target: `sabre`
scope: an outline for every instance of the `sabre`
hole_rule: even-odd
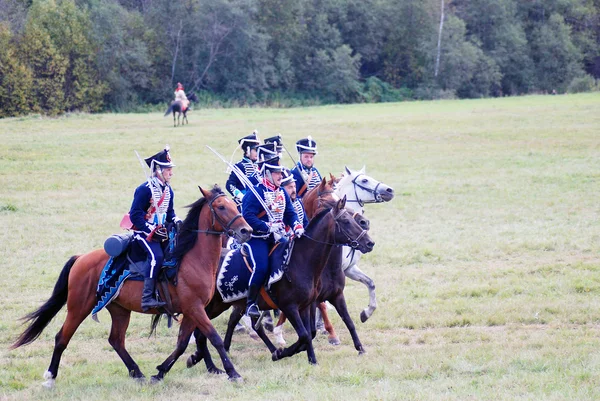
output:
[[[243,182],[250,191],[254,194],[261,205],[264,209],[270,220],[271,221],[276,221],[270,209],[266,204],[263,199],[258,193],[248,178],[244,173],[240,171],[238,167],[230,162],[214,149],[208,145],[204,145],[221,159],[231,169],[241,182]]]
[[[298,163],[295,160],[287,148],[288,147],[283,146],[283,147],[295,166],[297,166]],[[301,173],[300,175],[304,182],[307,186],[308,188],[308,183],[303,174]],[[301,169],[300,171],[302,172]],[[279,135],[281,135],[280,133]]]

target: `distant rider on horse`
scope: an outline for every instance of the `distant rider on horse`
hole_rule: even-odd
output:
[[[175,95],[175,101],[180,101],[182,104],[182,112],[188,109],[190,101],[188,99],[185,93],[183,85],[181,83],[177,83],[177,86],[174,93]]]
[[[261,182],[253,188],[269,210],[268,214],[254,192],[250,191],[243,197],[242,210],[243,217],[253,229],[252,239],[248,242],[251,249],[253,258],[255,262],[255,269],[250,279],[247,301],[246,315],[253,317],[260,317],[260,312],[256,303],[260,288],[265,284],[269,270],[269,252],[276,242],[284,236],[285,225],[292,227],[294,233],[298,238],[304,234],[304,228],[295,212],[289,195],[280,187],[282,178],[282,171],[274,144],[259,146],[257,150],[258,156],[258,163],[261,175]]]
[[[174,194],[170,184],[173,173],[172,169],[175,165],[171,160],[168,144],[163,150],[145,160],[151,171],[151,176],[147,181],[136,188],[129,215],[135,231],[132,244],[133,252],[138,255],[147,255],[144,273],[144,287],[142,296],[141,305],[143,311],[164,306],[165,302],[160,302],[155,298],[156,284],[156,278],[159,270],[162,266],[164,257],[163,248],[167,244],[168,238],[166,223],[182,224],[174,211]]]
[[[249,178],[250,182],[254,185],[259,183],[258,169],[256,164],[257,156],[256,148],[259,146],[260,142],[257,136],[257,131],[255,130],[252,134],[245,136],[238,140],[240,147],[244,153],[242,160],[236,164],[237,168]],[[247,191],[246,186],[232,171],[226,183],[226,189],[232,196],[241,212],[242,199]]]
[[[317,153],[317,145],[310,135],[307,137],[296,142],[296,148],[300,156],[300,160],[297,164],[291,171],[295,178],[298,186],[297,195],[300,199],[310,190],[318,185],[321,181],[322,177],[318,170],[314,166],[314,157]]]

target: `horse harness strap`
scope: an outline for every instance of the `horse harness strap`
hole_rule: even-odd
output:
[[[267,304],[267,305],[273,309],[278,309],[278,307],[274,302],[270,296],[268,294],[264,286],[261,286],[260,290],[260,294]],[[243,259],[246,266],[248,270],[249,270],[251,274],[253,271],[249,264],[247,256],[242,254]]]
[[[379,203],[383,202],[381,195],[377,192],[378,188],[381,184],[381,182],[378,182],[374,189],[363,186],[357,182],[358,177],[365,174],[358,174],[352,181],[356,199],[352,200],[347,200],[347,202],[356,202],[362,207],[365,202],[359,199],[356,188],[359,188],[368,192],[373,195],[375,203]]]

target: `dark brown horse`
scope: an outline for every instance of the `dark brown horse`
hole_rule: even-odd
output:
[[[240,378],[225,351],[222,340],[206,315],[205,308],[215,292],[215,281],[221,249],[221,236],[225,231],[242,242],[249,240],[252,230],[239,213],[234,203],[216,186],[210,191],[200,190],[204,196],[190,206],[190,210],[184,222],[175,254],[182,257],[177,286],[169,285],[169,292],[174,312],[184,314],[180,327],[179,344],[182,337],[189,336],[196,326],[208,338],[219,353],[226,372],[232,380]],[[48,370],[44,375],[47,387],[52,387],[57,376],[61,356],[78,327],[90,313],[96,303],[96,289],[101,272],[109,257],[103,250],[95,250],[83,255],[71,257],[61,272],[51,297],[38,309],[24,318],[32,323],[20,336],[11,348],[16,348],[33,342],[63,306],[67,303],[67,314],[64,324],[56,336],[53,356]],[[106,307],[113,319],[109,342],[124,362],[131,377],[141,379],[144,375],[125,348],[125,336],[132,311],[142,313],[141,305],[142,281],[126,281],[117,298]],[[149,310],[149,314],[158,314],[159,310]],[[163,378],[159,369],[159,375],[156,379]]]
[[[278,349],[273,345],[261,326],[253,322],[258,334],[267,346],[274,361],[291,356],[306,349],[309,363],[317,364],[312,341],[316,333],[314,322],[315,318],[316,300],[322,272],[333,248],[340,245],[349,245],[370,252],[374,246],[373,241],[345,208],[345,197],[330,208],[322,208],[308,225],[304,236],[295,240],[289,267],[281,280],[272,284],[270,290],[277,302],[277,306],[287,317],[298,335],[298,341],[286,349]],[[215,296],[207,307],[208,317],[215,318],[235,304],[236,310],[243,310],[246,298],[230,303],[224,303],[219,293],[215,291]],[[187,366],[191,367],[204,358],[209,371],[213,371],[214,367],[211,363],[205,337],[196,331],[197,350],[188,360]],[[235,326],[241,317],[241,313],[231,313],[225,341],[230,341]],[[273,308],[259,297],[259,309],[268,310]]]
[[[183,105],[181,101],[173,101],[167,110],[164,115],[165,116],[172,112],[173,116],[174,123],[174,127],[179,126],[181,121],[181,126],[186,123],[190,124],[187,119],[187,113],[189,109],[189,104],[187,108],[183,109]],[[192,101],[197,103],[198,99],[194,92],[190,92],[187,97],[190,102],[190,106]],[[183,115],[183,119],[180,121],[181,115]],[[177,112],[177,118],[175,117]]]
[[[358,337],[354,323],[348,312],[344,294],[345,282],[345,275],[341,268],[342,248],[332,249],[329,259],[321,277],[321,285],[317,299],[319,309],[323,318],[325,328],[329,334],[329,342],[335,345],[340,343],[339,339],[331,322],[328,317],[325,301],[329,301],[334,307],[346,325],[353,340],[355,348],[360,354],[364,353],[364,349]],[[323,179],[321,184],[309,191],[303,198],[306,214],[310,219],[315,215],[317,210],[325,205],[329,205],[340,199],[335,194],[333,186],[337,180],[334,176],[330,174],[330,181]],[[279,344],[285,344],[281,332],[281,326],[285,321],[285,315],[281,314],[275,331]],[[369,221],[357,212],[352,216],[363,229],[369,230]],[[226,337],[225,342],[226,350],[229,345]]]

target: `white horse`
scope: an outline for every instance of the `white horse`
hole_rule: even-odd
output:
[[[340,179],[335,186],[335,194],[341,198],[346,196],[347,200],[346,207],[362,215],[364,214],[363,206],[366,204],[388,202],[392,200],[394,196],[394,189],[365,174],[365,166],[360,171],[352,171],[346,166],[345,171]],[[362,253],[349,247],[344,247],[342,268],[346,277],[362,283],[369,289],[369,305],[360,314],[361,322],[365,322],[373,313],[377,307],[375,291],[375,285],[372,279],[361,270],[358,266]]]
[[[351,209],[355,212],[364,215],[364,209],[363,208],[364,204],[390,202],[394,196],[394,189],[365,174],[365,166],[361,170],[353,171],[346,167],[340,179],[334,186],[334,194],[340,198],[346,197],[346,208]],[[372,279],[361,270],[358,266],[362,253],[349,247],[345,246],[343,249],[343,257],[342,268],[346,277],[362,283],[369,289],[369,305],[360,314],[361,322],[365,322],[373,313],[377,307],[375,291],[375,285]],[[282,326],[276,326],[273,332],[276,338],[276,342],[281,345],[285,344],[283,337]],[[335,345],[339,344],[339,339],[335,338],[329,341]]]

